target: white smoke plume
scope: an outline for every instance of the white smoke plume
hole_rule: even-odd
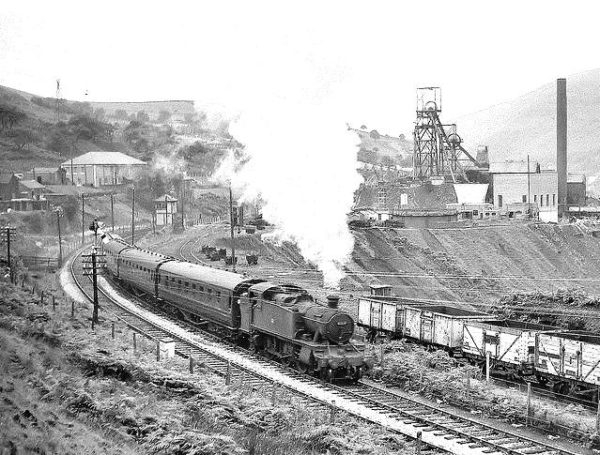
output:
[[[161,171],[168,175],[181,175],[185,172],[186,166],[186,162],[182,157],[178,155],[176,151],[174,151],[168,156],[161,155],[156,153],[151,164],[152,168],[157,171]]]
[[[274,236],[280,240],[290,240],[296,243],[305,259],[316,265],[324,273],[324,285],[335,289],[343,276],[342,266],[348,260],[355,244],[347,225],[347,213],[351,210],[354,192],[361,180],[357,172],[357,136],[348,130],[340,115],[320,104],[292,104],[282,103],[277,105],[270,104],[268,110],[260,112],[253,110],[243,112],[237,121],[231,124],[230,133],[246,147],[247,162],[240,166],[232,153],[222,163],[216,174],[221,181],[231,181],[234,188],[243,191],[242,199],[249,200],[261,196],[263,217],[278,227]]]

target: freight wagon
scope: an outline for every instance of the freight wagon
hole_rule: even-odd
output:
[[[542,381],[552,381],[554,391],[564,394],[586,391],[595,394],[600,384],[600,337],[591,333],[576,331],[555,331],[537,333],[535,352],[535,368],[537,373]]]
[[[388,339],[403,337],[419,341],[425,344],[439,346],[454,352],[460,351],[463,337],[463,326],[466,321],[493,320],[492,316],[482,313],[470,311],[442,305],[428,305],[406,299],[384,296],[372,296],[359,298],[358,305],[358,317],[357,324],[367,330],[367,339],[374,340],[376,336],[380,334],[385,335]]]
[[[489,353],[491,363],[495,370],[503,370],[512,374],[523,376],[534,374],[534,365],[536,334],[543,330],[552,330],[552,327],[538,324],[509,320],[489,320],[485,321],[466,321],[463,328],[463,335],[462,354],[468,358],[483,361]]]

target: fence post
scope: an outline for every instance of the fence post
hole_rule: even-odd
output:
[[[44,300],[44,292],[42,289],[40,297],[40,302],[43,306]]]
[[[598,388],[598,404],[596,420],[596,432],[599,432],[600,430],[600,385]]]
[[[114,341],[115,337],[115,323],[113,320],[111,328],[111,336]]]
[[[336,411],[335,406],[335,400],[332,400],[332,402],[330,412],[330,422],[332,425],[335,421],[335,415]]]
[[[72,320],[74,318],[75,310],[75,301],[73,300],[71,300],[71,316]]]
[[[137,334],[134,330],[133,335],[133,349],[135,353],[137,350]]]
[[[416,447],[415,451],[416,455],[421,455],[421,448],[422,436],[422,432],[420,431],[417,432]]]
[[[470,380],[470,373],[469,371],[465,371],[466,383],[466,392],[468,396],[470,393],[470,387],[471,389]]]
[[[490,380],[490,351],[486,351],[486,382],[489,382]]]
[[[52,301],[53,311],[56,311],[56,299],[54,294],[52,294]]]
[[[156,344],[156,360],[159,361],[160,361],[160,341],[157,341]]]
[[[526,422],[526,426],[529,425],[530,421],[531,409],[531,383],[527,381],[527,409]]]
[[[192,374],[194,373],[194,360],[191,354],[190,353],[189,360],[189,373]]]
[[[231,381],[231,363],[229,360],[227,364],[226,377],[226,385],[230,385]]]

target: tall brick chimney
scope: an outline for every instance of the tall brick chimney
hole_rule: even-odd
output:
[[[557,81],[557,166],[558,188],[558,215],[560,219],[568,209],[567,202],[567,106],[566,79],[560,77]]]

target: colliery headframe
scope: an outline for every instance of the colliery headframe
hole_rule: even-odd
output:
[[[415,180],[450,180],[455,183],[467,182],[477,176],[478,171],[488,171],[487,153],[479,153],[478,159],[472,156],[462,145],[462,140],[456,131],[456,124],[443,124],[440,116],[442,109],[441,87],[422,87],[417,89],[416,112],[416,119],[414,131],[413,176]],[[473,171],[473,176],[469,180],[467,170]]]

